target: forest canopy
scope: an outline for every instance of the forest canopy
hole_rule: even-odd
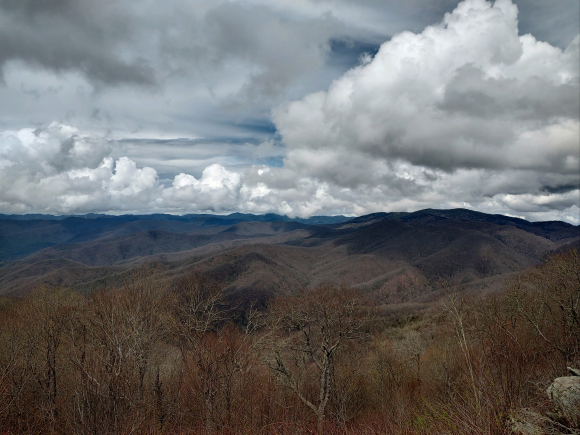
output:
[[[541,416],[552,410],[545,390],[554,378],[565,375],[567,366],[580,366],[580,261],[576,250],[551,255],[541,265],[524,272],[506,286],[502,292],[483,297],[468,297],[449,286],[441,302],[422,312],[387,312],[376,306],[364,292],[327,283],[271,300],[266,309],[235,310],[219,283],[198,270],[174,283],[157,279],[157,269],[147,265],[134,270],[122,286],[84,295],[62,288],[40,288],[23,299],[2,299],[0,307],[0,428],[7,433],[131,433],[278,434],[328,433],[333,434],[423,434],[434,433],[507,434],[530,415]],[[563,430],[573,424],[565,419],[556,424]]]

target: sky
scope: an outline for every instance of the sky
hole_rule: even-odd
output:
[[[579,0],[407,0],[100,0],[0,0],[0,214],[164,213],[277,213],[295,217],[342,214],[352,216],[382,211],[461,208],[520,217],[534,221],[561,220],[578,225],[580,218]]]

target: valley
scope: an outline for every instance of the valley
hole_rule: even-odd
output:
[[[381,305],[399,304],[432,300],[443,287],[452,285],[473,292],[488,293],[496,291],[514,274],[541,262],[542,257],[562,247],[577,245],[580,235],[577,227],[561,222],[536,222],[460,209],[450,210],[424,210],[412,213],[378,213],[350,219],[345,217],[315,217],[308,220],[292,220],[284,216],[272,215],[263,216],[235,214],[227,216],[203,215],[175,216],[166,215],[65,217],[59,220],[38,217],[28,220],[9,219],[6,215],[0,222],[2,264],[0,268],[0,296],[25,295],[38,286],[67,286],[84,293],[120,285],[130,269],[144,263],[158,264],[163,277],[175,282],[192,270],[201,270],[222,283],[233,300],[245,306],[252,303],[264,306],[270,298],[326,282],[361,289],[370,294]]]

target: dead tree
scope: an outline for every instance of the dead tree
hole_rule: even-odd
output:
[[[299,398],[316,416],[318,432],[322,432],[326,409],[333,388],[331,381],[336,359],[342,344],[348,340],[361,340],[366,334],[362,331],[369,319],[368,311],[363,307],[360,295],[357,291],[324,283],[313,290],[305,289],[296,296],[280,298],[273,303],[269,310],[269,323],[272,333],[267,341],[270,349],[268,364],[282,384],[290,388]],[[308,394],[304,385],[316,378],[317,394]]]

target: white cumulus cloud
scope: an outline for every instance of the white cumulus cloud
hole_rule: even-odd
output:
[[[22,129],[18,131],[6,131],[0,134],[0,160],[2,168],[0,172],[0,206],[4,212],[26,212],[73,213],[116,210],[121,211],[141,210],[147,207],[158,187],[157,172],[151,167],[137,168],[136,164],[127,158],[121,158],[115,161],[109,155],[112,151],[111,143],[102,137],[81,134],[77,129],[63,124],[53,123],[43,129]]]
[[[320,181],[325,181],[349,190],[358,189],[366,192],[356,203],[366,209],[391,209],[394,203],[414,208],[426,205],[446,207],[464,203],[489,212],[514,207],[532,212],[549,192],[552,207],[567,215],[578,213],[579,129],[579,37],[564,50],[536,40],[532,35],[518,35],[517,7],[509,0],[498,0],[493,4],[483,0],[465,0],[439,24],[427,27],[422,33],[402,32],[383,44],[376,56],[333,82],[328,91],[315,93],[275,109],[274,120],[288,148],[285,166]],[[377,187],[384,196],[377,202],[371,199]],[[516,196],[518,201],[506,201],[502,195]]]

